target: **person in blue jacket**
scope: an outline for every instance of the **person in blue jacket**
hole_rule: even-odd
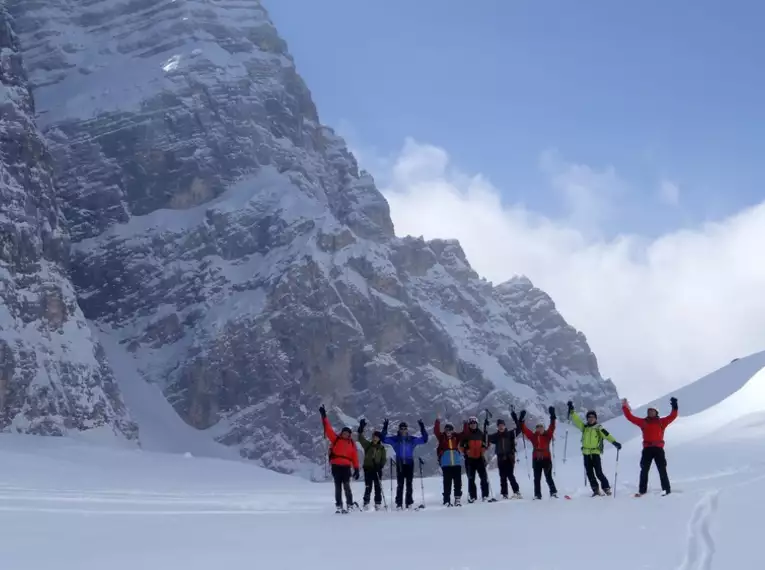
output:
[[[382,440],[384,444],[391,445],[396,456],[396,474],[397,486],[395,502],[397,510],[401,510],[404,503],[404,485],[406,488],[405,507],[411,510],[413,503],[414,451],[415,446],[427,443],[428,435],[422,420],[418,420],[421,436],[413,436],[409,434],[407,422],[399,423],[397,435],[391,436],[387,435],[389,422],[386,418],[382,430]]]

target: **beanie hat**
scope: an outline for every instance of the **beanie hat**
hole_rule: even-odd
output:
[[[478,423],[478,418],[475,416],[470,416],[468,420],[468,423]]]
[[[497,426],[501,425],[505,425],[505,421],[502,419],[498,419],[496,422]]]
[[[647,409],[647,413],[653,410],[658,417],[659,413],[657,409],[652,407]]]
[[[382,432],[378,431],[374,431],[373,434],[373,438],[375,437],[379,439],[382,439]]]
[[[352,433],[352,431],[350,427],[346,426],[344,426],[341,431],[341,433],[346,432],[350,434]]]
[[[408,425],[407,423],[402,421],[402,422],[399,423],[398,428],[400,430],[404,429],[408,429]]]
[[[446,423],[445,426],[445,431],[451,430],[452,431],[454,430],[454,426],[450,423]]]
[[[595,411],[591,410],[587,412],[586,417],[588,418],[592,417],[596,419],[597,419],[597,414]]]

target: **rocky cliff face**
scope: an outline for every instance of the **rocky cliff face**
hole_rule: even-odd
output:
[[[495,288],[474,273],[458,243],[395,237],[386,202],[337,135],[320,123],[308,90],[260,2],[240,0],[50,0],[43,2],[14,3],[38,109],[56,164],[56,180],[75,244],[72,275],[84,313],[106,334],[113,335],[136,361],[145,380],[160,384],[177,411],[188,423],[274,469],[290,472],[324,456],[316,410],[322,400],[333,410],[333,421],[352,423],[363,413],[375,423],[383,418],[431,421],[438,410],[454,417],[490,406],[506,415],[511,405],[528,407],[532,415],[572,397],[584,405],[614,410],[617,396],[612,384],[603,380],[582,335],[564,323],[549,297],[521,278]]]
[[[136,426],[130,421],[100,347],[94,340],[76,300],[74,290],[66,275],[69,258],[69,244],[56,203],[52,181],[50,156],[33,120],[34,110],[17,39],[11,27],[11,21],[4,7],[0,7],[0,430],[49,435],[62,435],[69,431],[101,428],[129,439],[136,438]]]

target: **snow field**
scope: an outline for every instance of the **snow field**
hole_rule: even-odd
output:
[[[556,479],[561,495],[570,494],[573,500],[550,500],[536,501],[504,501],[446,509],[440,506],[440,478],[425,479],[425,511],[334,514],[332,485],[280,475],[237,460],[100,445],[71,439],[0,435],[0,558],[6,567],[22,570],[54,567],[58,570],[211,569],[225,566],[280,569],[358,567],[367,570],[398,568],[471,570],[520,566],[527,570],[561,570],[582,565],[605,570],[722,570],[739,567],[756,558],[765,476],[765,415],[755,396],[762,391],[765,375],[735,364],[718,372],[719,381],[738,386],[694,415],[682,417],[667,430],[667,450],[674,494],[660,498],[656,473],[652,472],[649,496],[634,499],[640,450],[637,427],[621,451],[616,498],[591,498],[585,487],[577,431],[570,427],[567,462],[563,463],[563,439],[568,425],[561,422],[556,447]],[[522,448],[516,474],[524,497],[532,494]],[[616,453],[609,445],[604,456],[604,469],[613,485]],[[704,399],[690,386],[680,398],[681,415],[684,400]],[[500,492],[497,471],[489,471],[493,493]],[[353,483],[355,499],[360,502],[364,484]],[[387,469],[384,487],[388,504],[392,503]],[[621,431],[618,419],[605,425],[613,432]],[[420,482],[415,479],[415,502],[420,503]],[[689,435],[694,429],[704,433],[702,438]]]

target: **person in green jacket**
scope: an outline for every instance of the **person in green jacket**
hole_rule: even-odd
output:
[[[571,401],[567,403],[570,421],[582,432],[582,452],[586,474],[593,492],[592,496],[612,495],[609,482],[602,470],[601,456],[604,446],[603,441],[608,439],[617,449],[621,449],[621,445],[604,427],[597,423],[597,415],[595,411],[588,411],[586,415],[586,423],[582,421],[579,415],[575,412],[573,403]]]
[[[373,432],[372,441],[367,440],[363,433],[366,425],[366,420],[362,419],[358,428],[358,440],[364,451],[364,456],[363,467],[365,483],[365,490],[363,498],[363,506],[364,510],[369,510],[370,501],[373,485],[374,487],[374,500],[375,510],[380,510],[382,501],[382,486],[381,482],[383,469],[386,463],[386,450],[382,440],[382,434],[378,431]]]

